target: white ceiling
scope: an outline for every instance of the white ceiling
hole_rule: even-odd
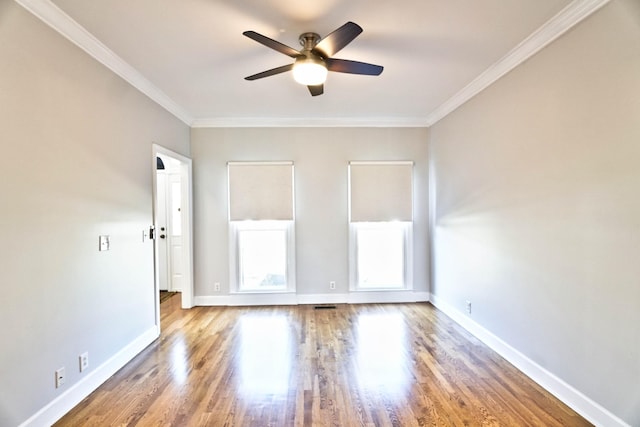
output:
[[[188,124],[194,126],[277,126],[282,125],[423,126],[432,124],[604,4],[607,0],[410,0],[402,2],[379,0],[90,0],[16,0]],[[384,72],[378,77],[330,73],[322,96],[311,97],[306,88],[294,82],[290,72],[255,81],[244,81],[245,76],[292,62],[290,58],[241,35],[244,30],[253,30],[297,49],[299,34],[311,31],[326,35],[348,21],[354,21],[364,28],[364,32],[334,57],[384,65]]]

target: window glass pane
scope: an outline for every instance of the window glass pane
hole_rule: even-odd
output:
[[[359,227],[356,233],[357,257],[357,273],[358,287],[365,288],[404,288],[404,233],[402,227]]]
[[[287,263],[286,230],[239,230],[238,235],[240,290],[258,290],[281,289],[286,288],[286,267]]]

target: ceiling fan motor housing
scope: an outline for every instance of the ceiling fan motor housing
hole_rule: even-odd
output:
[[[303,46],[303,52],[311,52],[315,47],[321,39],[320,36],[316,33],[311,32],[307,32],[300,35],[299,40],[300,45]]]

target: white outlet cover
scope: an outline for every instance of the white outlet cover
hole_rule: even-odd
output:
[[[63,367],[55,371],[55,384],[56,388],[58,388],[62,386],[65,382],[66,377],[65,368]]]
[[[88,368],[89,364],[88,352],[85,352],[79,356],[79,366],[80,372],[82,372]]]

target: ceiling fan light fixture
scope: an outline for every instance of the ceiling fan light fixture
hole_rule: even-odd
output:
[[[295,81],[303,85],[310,86],[314,86],[322,84],[326,81],[328,71],[324,62],[322,59],[310,57],[297,59],[293,68],[293,76]]]
[[[254,31],[244,31],[243,35],[265,46],[294,59],[294,62],[245,77],[245,80],[253,81],[291,71],[296,82],[306,86],[313,97],[324,94],[324,85],[328,71],[342,73],[377,76],[383,72],[383,66],[356,61],[333,58],[335,54],[351,42],[364,30],[354,22],[349,21],[322,39],[317,33],[310,32],[302,33],[298,39],[303,49],[297,50]]]

